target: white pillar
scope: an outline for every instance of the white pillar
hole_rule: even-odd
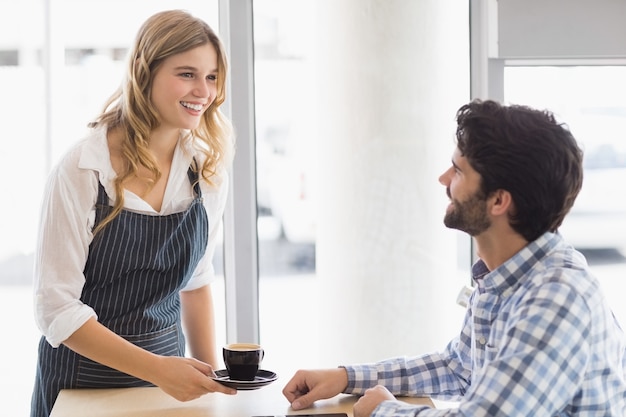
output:
[[[469,53],[468,2],[456,0],[318,0],[317,70],[312,81],[318,85],[317,98],[320,175],[318,186],[319,216],[317,226],[317,271],[320,287],[320,315],[320,361],[326,365],[372,361],[396,355],[415,354],[441,348],[460,328],[463,310],[454,303],[461,285],[469,283],[469,277],[458,274],[458,232],[447,230],[442,221],[447,201],[445,190],[438,182],[439,174],[449,166],[454,145],[455,111],[469,100]]]

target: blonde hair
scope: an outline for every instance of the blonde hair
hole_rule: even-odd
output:
[[[215,99],[204,113],[198,128],[190,132],[197,150],[206,156],[200,167],[191,167],[200,173],[200,177],[208,183],[214,185],[212,177],[232,162],[233,146],[233,130],[230,122],[219,109],[226,97],[226,79],[228,64],[223,44],[213,30],[203,21],[182,10],[171,10],[158,13],[150,17],[140,28],[128,57],[128,64],[126,75],[120,87],[107,101],[101,114],[88,126],[93,127],[106,126],[108,131],[119,129],[122,133],[122,157],[124,161],[124,167],[114,181],[116,197],[112,212],[98,225],[94,232],[98,232],[121,212],[124,204],[124,184],[136,175],[140,166],[147,168],[154,177],[146,180],[151,185],[160,178],[161,173],[154,159],[148,150],[148,143],[151,132],[160,125],[159,115],[150,99],[154,76],[156,71],[166,58],[209,43],[214,47],[217,55],[218,72],[216,84],[217,94]]]

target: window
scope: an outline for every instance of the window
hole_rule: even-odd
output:
[[[259,214],[259,293],[260,341],[266,348],[266,366],[297,367],[336,363],[333,356],[345,354],[351,362],[376,350],[387,356],[411,344],[413,350],[431,344],[443,345],[457,328],[464,311],[454,303],[461,285],[469,283],[467,263],[457,270],[457,235],[442,224],[446,201],[445,190],[436,180],[447,167],[453,150],[454,111],[468,99],[468,6],[400,2],[388,5],[302,0],[257,0],[253,1],[257,187]],[[424,47],[424,28],[440,26],[451,43]],[[419,336],[424,316],[436,313],[441,320],[428,331],[429,338]],[[389,337],[364,342],[368,335],[383,330]],[[421,25],[420,18],[436,16],[442,22]],[[446,82],[434,92],[426,85],[440,81],[438,75]],[[400,314],[405,315],[401,324],[388,326]],[[435,75],[429,70],[442,67],[450,70]],[[442,278],[432,278],[430,267]],[[437,298],[449,301],[430,304]],[[297,344],[298,358],[292,355]]]
[[[313,65],[314,3],[309,1],[275,0],[255,0],[254,4],[254,51],[257,178],[258,234],[259,244],[259,308],[261,341],[266,348],[267,363],[278,358],[283,362],[289,361],[293,350],[288,346],[293,338],[315,337],[317,326],[316,315],[284,314],[303,308],[303,303],[320,303],[316,296],[319,284],[316,274],[316,225],[317,221],[316,196],[318,165],[313,123],[314,118],[314,77],[310,76]],[[299,357],[313,358],[316,354],[316,344],[308,344],[299,349]],[[307,294],[307,297],[298,297],[293,294]]]
[[[623,198],[626,193],[626,135],[623,128],[626,123],[626,86],[623,82],[626,76],[626,66],[507,66],[504,70],[504,95],[507,102],[525,104],[554,111],[559,120],[566,123],[583,148],[584,152],[584,177],[582,189],[571,211],[566,218],[560,230],[566,240],[583,253],[600,281],[617,317],[622,324],[626,323],[626,309],[621,299],[622,279],[626,273],[626,238],[621,231],[626,229],[626,203]]]
[[[46,125],[44,75],[41,58],[44,41],[43,32],[36,29],[44,26],[43,11],[30,10],[34,2],[0,2],[0,36],[2,40],[0,56],[0,118],[4,134],[3,150],[0,154],[0,180],[3,198],[0,226],[3,236],[0,240],[0,324],[5,335],[0,350],[0,390],[4,392],[9,415],[27,415],[30,408],[30,396],[34,380],[36,350],[39,334],[34,324],[30,281],[33,259],[34,237],[36,233],[39,202],[45,170],[46,149],[44,137]],[[20,24],[31,29],[26,31],[19,30]],[[19,39],[18,33],[26,37]]]

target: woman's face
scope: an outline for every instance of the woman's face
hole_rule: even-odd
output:
[[[217,89],[218,63],[216,49],[209,43],[166,58],[156,71],[153,82],[151,99],[161,119],[160,129],[194,129],[198,127],[203,114],[216,97]]]

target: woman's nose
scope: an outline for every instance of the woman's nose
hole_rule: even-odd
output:
[[[194,90],[194,94],[198,97],[202,97],[202,98],[210,96],[211,92],[210,85],[209,87],[208,83],[203,80],[197,83]]]

